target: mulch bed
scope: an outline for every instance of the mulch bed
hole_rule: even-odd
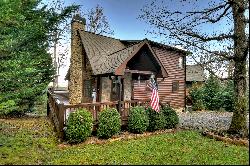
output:
[[[112,136],[111,138],[107,139],[99,139],[99,138],[95,136],[89,137],[86,141],[82,142],[84,143],[76,144],[76,146],[82,145],[93,144],[103,144],[116,141],[125,140],[135,139],[143,137],[147,137],[152,135],[156,135],[166,133],[174,133],[182,129],[168,129],[166,130],[161,130],[153,132],[145,132],[142,134],[137,134],[131,133],[127,131],[122,132],[118,135]],[[75,146],[73,145],[67,144],[65,141],[64,143],[57,145],[60,147]]]
[[[233,144],[241,146],[244,146],[249,147],[249,138],[242,138],[227,134],[225,132],[209,131],[205,131],[201,133],[203,134],[202,135],[207,137],[210,138],[220,141],[222,141],[226,143]]]
[[[183,129],[169,129],[167,130],[161,130],[153,132],[146,132],[142,134],[138,134],[130,133],[127,131],[122,132],[118,135],[116,135],[108,139],[100,139],[96,136],[89,137],[87,140],[82,143],[74,145],[71,145],[66,142],[62,142],[64,143],[57,145],[62,148],[70,146],[75,146],[91,144],[103,144],[112,142],[116,141],[125,140],[135,139],[143,137],[147,137],[152,135],[156,135],[166,133],[174,133],[181,130],[185,130]],[[247,138],[238,138],[231,135],[226,135],[226,134],[222,132],[212,131],[204,131],[203,130],[202,135],[212,139],[214,139],[218,141],[222,141],[229,144],[234,144],[236,145],[249,147],[249,139]]]
[[[138,134],[130,133],[127,131],[125,131],[108,139],[100,139],[96,136],[89,137],[87,140],[82,143],[74,145],[71,145],[66,142],[62,142],[64,143],[57,145],[62,148],[64,148],[62,147],[75,146],[91,144],[103,144],[112,142],[116,141],[125,140],[135,139],[143,137],[147,137],[152,135],[156,135],[166,133],[174,133],[181,130],[186,130],[184,129],[169,129],[167,130],[163,130],[152,132],[146,132],[142,134]],[[249,147],[249,139],[247,138],[239,138],[229,135],[222,134],[221,132],[211,131],[206,131],[202,132],[202,135],[212,139],[214,139],[218,141],[222,141],[229,144],[234,144],[236,145]]]

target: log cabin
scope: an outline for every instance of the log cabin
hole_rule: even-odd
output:
[[[150,99],[151,91],[147,88],[147,84],[151,75],[154,75],[158,86],[159,97],[161,103],[170,105],[175,108],[185,108],[185,64],[187,52],[181,49],[155,42],[147,39],[141,40],[121,40],[85,31],[86,20],[78,15],[75,15],[72,20],[71,25],[71,56],[69,69],[65,79],[68,80],[69,100],[69,104],[76,104],[90,102],[102,102]],[[96,90],[96,98],[93,99],[93,90]]]

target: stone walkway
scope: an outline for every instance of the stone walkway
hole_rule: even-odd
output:
[[[177,113],[179,117],[179,126],[180,128],[189,129],[208,130],[226,130],[229,128],[232,118],[233,113],[231,112],[219,112],[209,111],[205,111],[203,112],[179,112]],[[247,115],[247,126],[249,130],[249,112]]]

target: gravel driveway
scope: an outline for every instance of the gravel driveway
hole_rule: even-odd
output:
[[[177,113],[179,117],[179,127],[182,128],[187,129],[191,129],[206,130],[204,129],[211,130],[227,130],[229,127],[232,117],[233,113],[231,112],[219,112],[209,111],[206,111],[202,112],[179,112]],[[247,126],[249,130],[249,112],[247,115]]]

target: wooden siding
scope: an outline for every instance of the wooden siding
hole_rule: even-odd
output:
[[[165,104],[168,103],[172,106],[177,108],[186,106],[185,105],[185,66],[182,68],[179,67],[179,57],[184,55],[173,51],[169,51],[165,49],[162,49],[157,47],[153,47],[153,49],[160,60],[162,62],[168,73],[168,77],[164,79],[160,78],[157,79],[158,84],[160,101]],[[146,81],[140,81],[140,86],[138,81],[137,80],[133,80],[133,99],[150,99],[150,91],[147,90],[146,85]],[[174,81],[179,81],[179,90],[175,92],[172,92],[172,82]]]
[[[137,100],[141,99],[142,100],[146,99],[150,99],[151,92],[147,90],[146,85],[146,81],[142,81],[141,79],[140,84],[139,83],[137,80],[134,80],[133,79],[132,84],[133,92],[132,90],[133,96],[132,94],[133,98],[131,99],[139,99]]]
[[[179,64],[179,57],[183,56],[183,54],[175,52],[176,51],[169,51],[165,49],[156,47],[153,47],[153,49],[160,60],[162,62],[168,73],[168,77],[163,80],[161,79],[163,78],[158,78],[157,80],[159,88],[159,96],[162,103],[170,103],[171,106],[176,107],[185,107],[185,62],[183,68],[180,68],[178,64]],[[179,90],[175,92],[172,92],[172,82],[174,81],[179,81]]]

